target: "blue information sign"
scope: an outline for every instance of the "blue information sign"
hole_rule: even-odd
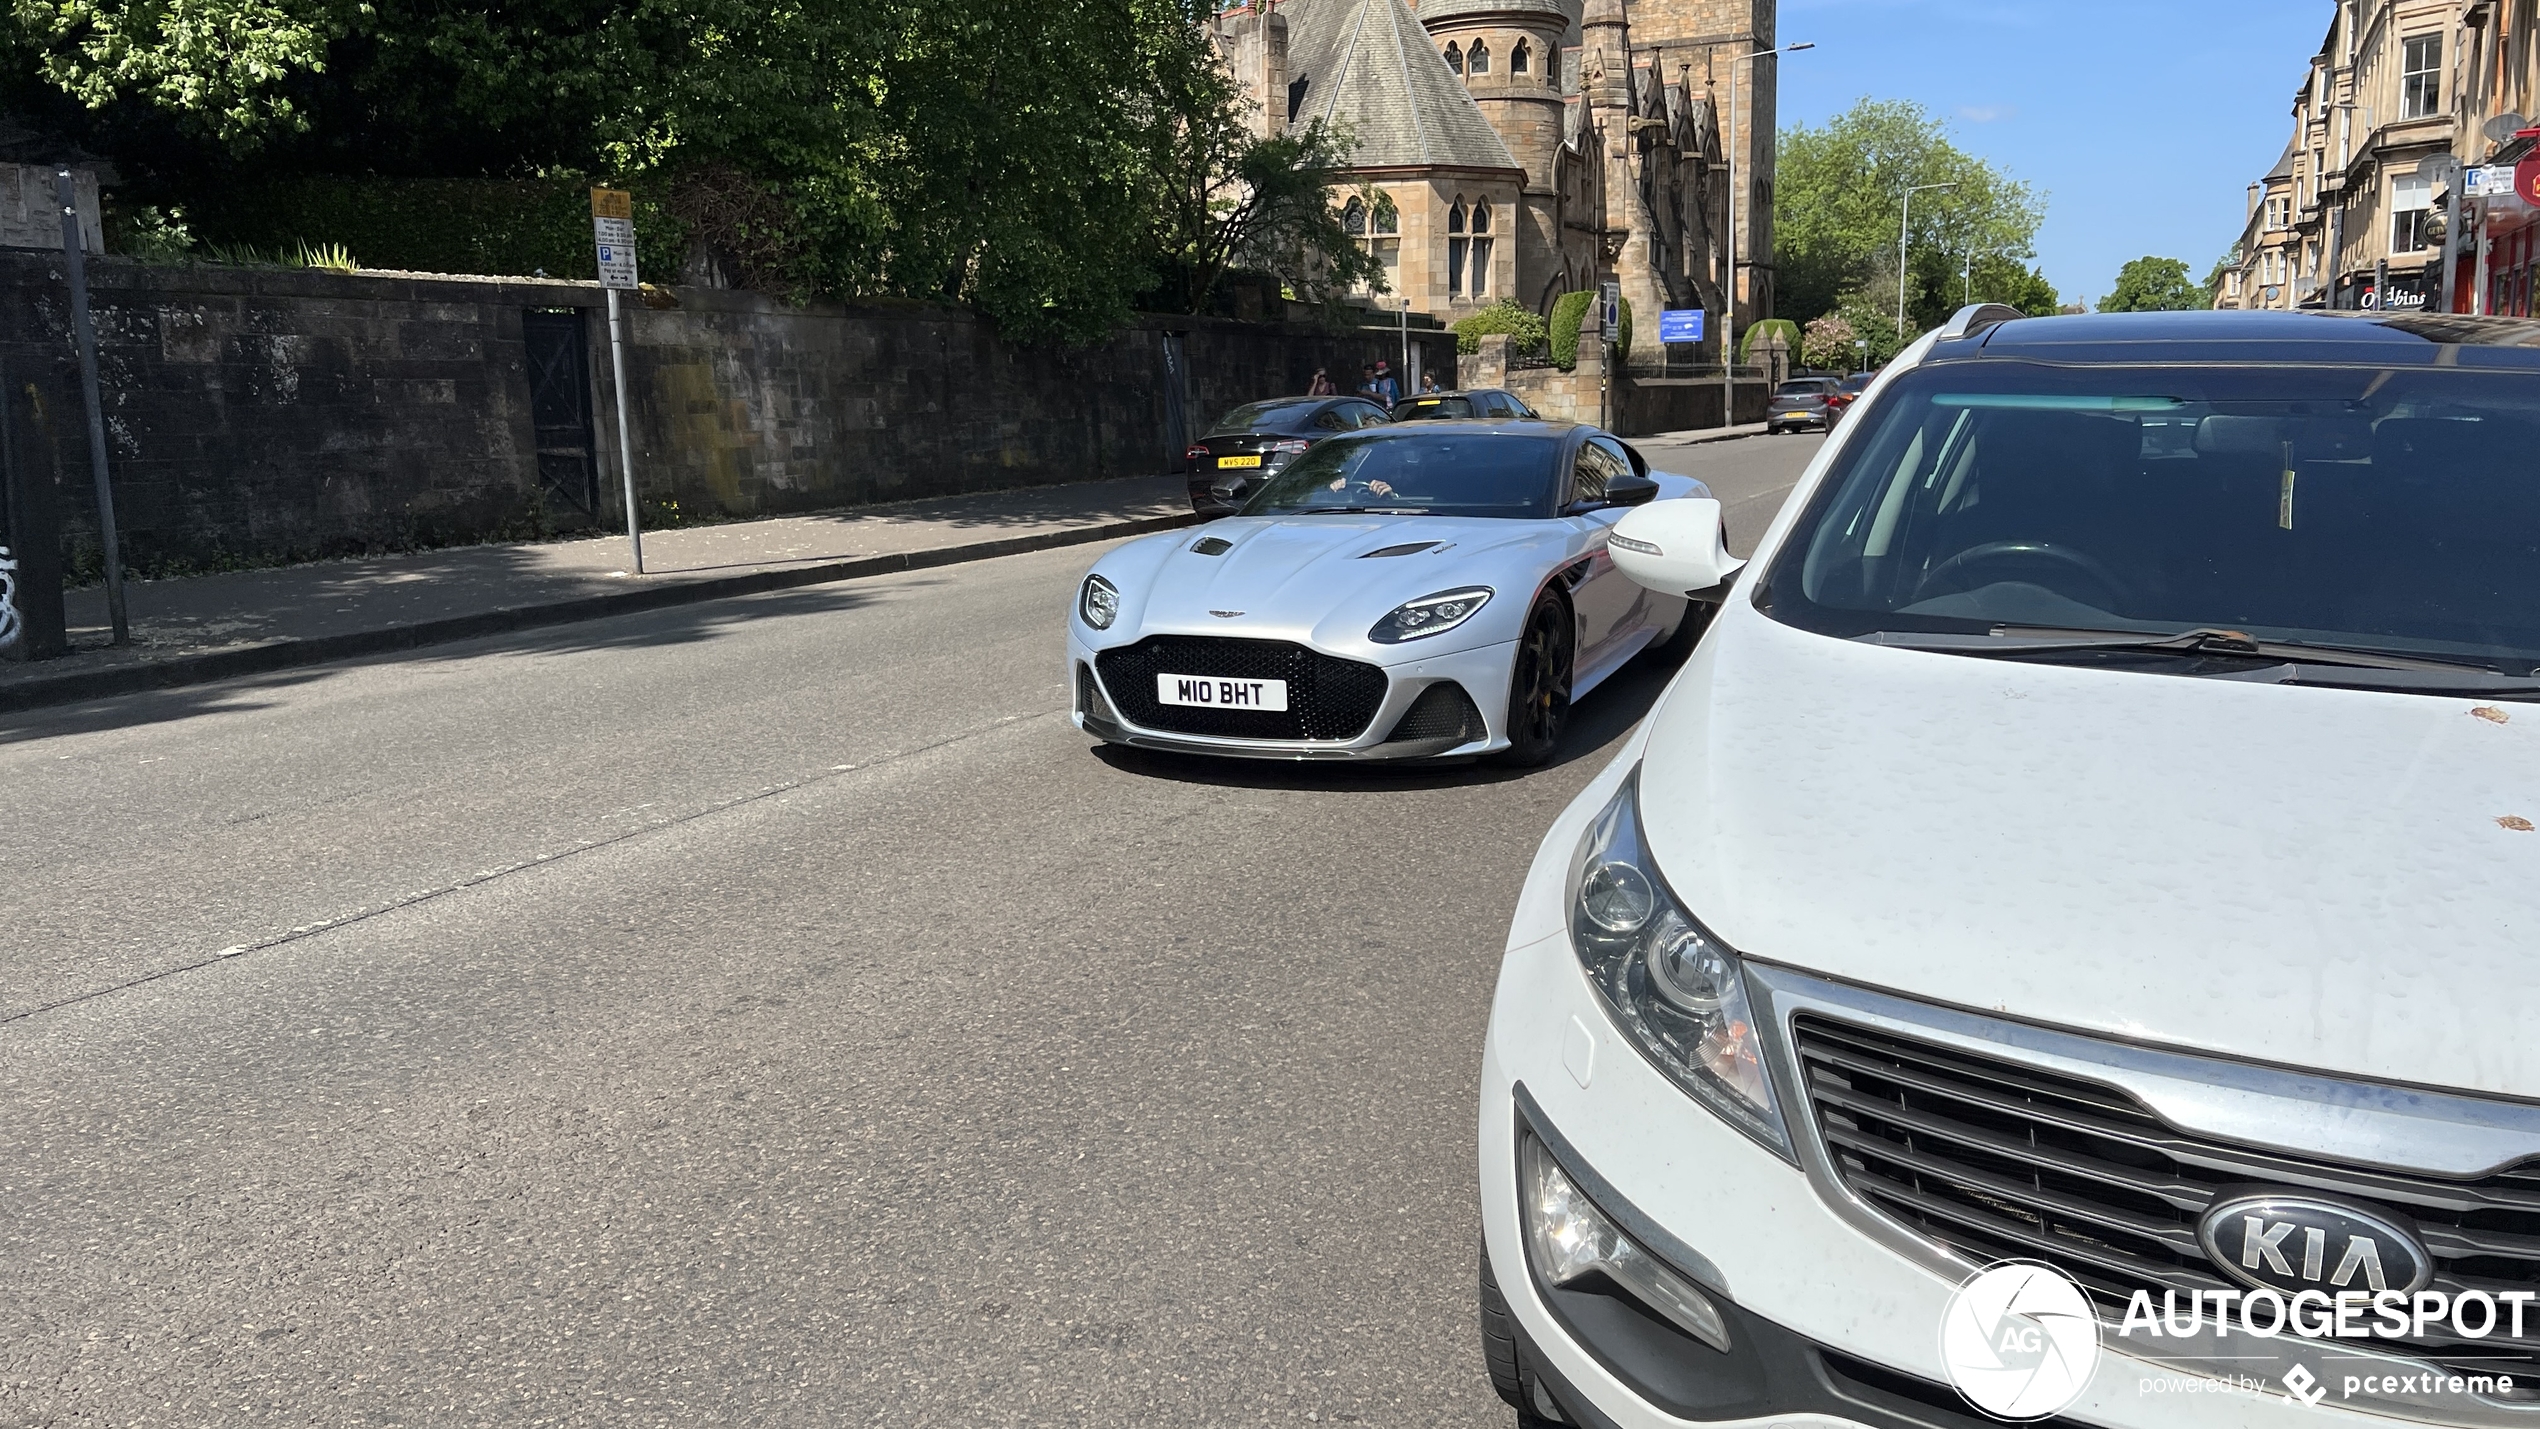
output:
[[[1697,309],[1687,310],[1663,310],[1660,319],[1660,339],[1662,343],[1697,343],[1704,340],[1705,310]]]

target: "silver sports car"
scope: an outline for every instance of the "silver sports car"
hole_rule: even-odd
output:
[[[1078,727],[1107,742],[1188,752],[1290,760],[1460,759],[1492,753],[1520,766],[1552,759],[1569,706],[1641,651],[1671,640],[1685,621],[1688,601],[1639,588],[1615,569],[1605,547],[1624,511],[1655,499],[1708,498],[1701,482],[1651,471],[1636,451],[1594,427],[1533,420],[1431,422],[1376,428],[1326,440],[1274,478],[1233,518],[1134,541],[1105,554],[1079,586],[1069,624],[1068,661]]]

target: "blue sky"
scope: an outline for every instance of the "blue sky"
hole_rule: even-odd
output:
[[[1814,41],[1819,48],[1781,61],[1780,113],[1783,126],[1820,124],[1864,96],[1917,101],[1948,122],[1957,144],[2043,191],[2048,203],[2038,246],[2043,269],[2067,301],[2095,302],[2111,290],[2123,262],[2147,254],[2183,259],[2199,281],[2244,226],[2247,185],[2273,165],[2290,133],[2292,98],[2334,14],[2330,0],[1802,0],[1781,0],[1780,42]]]

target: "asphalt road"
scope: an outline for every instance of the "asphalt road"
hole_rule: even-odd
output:
[[[1475,1347],[1472,1079],[1506,914],[1539,833],[1653,699],[1668,672],[1640,667],[1583,703],[1562,764],[1531,774],[1301,770],[1094,751],[1069,726],[1057,650],[1067,594],[1094,552],[1077,549],[641,616],[0,721],[0,930],[0,1425],[1503,1424]],[[1743,545],[1817,440],[1752,441],[1652,455],[1721,489]]]

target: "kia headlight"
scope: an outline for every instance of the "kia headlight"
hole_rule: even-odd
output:
[[[1100,574],[1089,574],[1080,592],[1080,615],[1087,625],[1096,630],[1108,630],[1118,616],[1120,600],[1117,588]]]
[[[1427,596],[1404,604],[1391,611],[1370,630],[1369,639],[1377,643],[1397,644],[1444,634],[1471,619],[1495,594],[1490,588],[1474,587]]]
[[[1573,949],[1616,1022],[1659,1069],[1718,1115],[1786,1157],[1792,1154],[1790,1140],[1763,1059],[1762,1044],[1737,957],[1696,922],[1671,896],[1646,847],[1637,805],[1639,771],[1635,770],[1587,832],[1569,882]]]

